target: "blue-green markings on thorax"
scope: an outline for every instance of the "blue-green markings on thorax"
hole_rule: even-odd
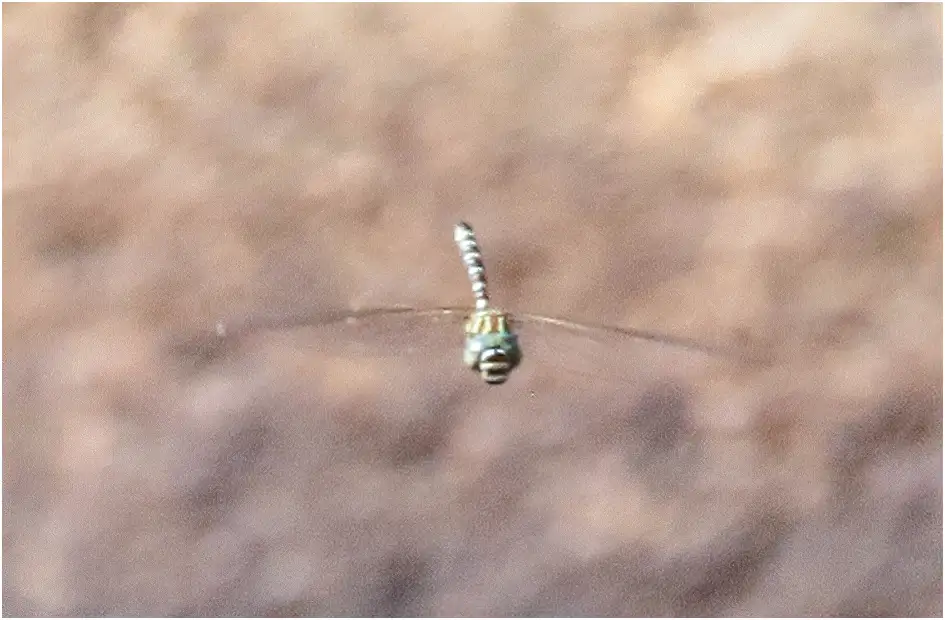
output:
[[[475,311],[467,319],[465,326],[464,362],[469,368],[479,373],[486,382],[494,384],[502,383],[507,379],[510,372],[520,363],[522,355],[517,336],[512,330],[508,316],[504,312],[490,308]]]

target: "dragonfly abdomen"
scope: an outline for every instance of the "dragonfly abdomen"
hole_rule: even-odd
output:
[[[454,228],[454,239],[459,249],[476,301],[476,309],[486,309],[489,305],[489,301],[484,264],[482,260],[482,254],[471,226],[464,222],[460,222]]]
[[[484,265],[481,251],[471,226],[463,221],[455,226],[454,237],[469,279],[475,299],[475,310],[467,319],[465,326],[464,363],[479,374],[486,382],[492,384],[504,383],[510,373],[522,359],[517,337],[512,331],[507,314],[490,306]]]

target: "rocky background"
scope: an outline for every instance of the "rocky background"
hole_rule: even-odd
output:
[[[935,5],[466,5],[458,6],[288,5],[21,5],[3,6],[3,613],[11,615],[942,615],[942,8]],[[522,323],[523,364],[505,386],[489,387],[461,365],[457,324],[406,316],[214,337],[215,321],[329,311],[358,307],[463,305],[472,300],[450,236],[461,217],[478,230],[496,300],[512,310],[656,330],[751,354],[714,356],[601,331],[579,333]]]

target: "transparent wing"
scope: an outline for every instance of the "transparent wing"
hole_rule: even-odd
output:
[[[642,340],[718,355],[726,354],[722,348],[699,342],[695,340],[670,335],[657,332],[631,328],[587,324],[559,318],[530,314],[517,314],[513,317],[519,324],[526,325],[533,324],[539,326],[546,326],[574,332],[589,338],[619,340]]]
[[[247,319],[224,321],[217,324],[216,334],[222,341],[234,343],[266,333],[272,338],[284,338],[286,333],[302,340],[311,339],[319,351],[350,359],[385,360],[416,370],[419,359],[428,360],[443,356],[444,366],[426,371],[428,375],[447,373],[467,381],[474,378],[461,363],[463,336],[461,323],[472,309],[467,307],[447,307],[424,309],[405,307],[389,307],[358,310],[334,310],[251,317]],[[608,383],[634,381],[665,372],[679,373],[694,364],[709,364],[712,357],[724,357],[720,349],[690,340],[642,330],[591,325],[540,315],[512,314],[513,329],[519,334],[524,360],[514,375],[546,376],[588,382]]]
[[[323,313],[226,322],[221,337],[213,333],[181,353],[199,353],[200,366],[187,374],[201,391],[187,395],[200,415],[198,429],[215,424],[243,425],[261,437],[257,468],[239,469],[241,482],[267,499],[258,505],[305,507],[274,514],[299,531],[292,548],[319,558],[328,552],[350,563],[352,572],[386,549],[378,543],[414,540],[460,583],[482,583],[484,602],[507,589],[513,595],[553,567],[603,552],[618,541],[629,549],[656,539],[670,546],[700,540],[698,514],[733,514],[753,499],[754,470],[732,467],[733,460],[745,457],[731,421],[751,416],[754,403],[724,362],[703,352],[640,337],[595,337],[609,330],[584,330],[527,317],[518,324],[524,359],[503,386],[488,386],[462,364],[462,318],[468,309],[453,309]],[[512,586],[496,562],[513,562],[534,545],[545,560],[527,565]]]
[[[359,310],[333,310],[253,317],[219,322],[213,335],[198,340],[190,353],[206,361],[246,354],[256,365],[252,373],[271,389],[298,396],[303,393],[342,394],[364,388],[379,402],[403,398],[411,401],[416,395],[473,394],[502,406],[520,404],[529,409],[568,411],[587,408],[589,402],[616,399],[623,404],[673,393],[687,402],[696,391],[706,392],[716,379],[733,376],[738,368],[710,347],[684,339],[633,329],[595,326],[538,315],[513,315],[513,325],[518,335],[524,359],[504,386],[487,386],[462,363],[463,321],[471,310],[467,307],[418,308],[396,307]]]
[[[423,309],[398,306],[394,307],[372,308],[358,310],[346,309],[335,309],[266,315],[261,314],[246,318],[218,321],[215,330],[219,337],[235,338],[261,331],[283,330],[309,327],[314,328],[347,325],[351,326],[368,327],[373,324],[381,328],[396,329],[398,321],[407,326],[421,327],[425,323],[460,323],[472,309],[465,307],[446,307]]]
[[[432,323],[460,322],[474,309],[466,307],[444,307],[424,309],[399,307],[370,308],[361,310],[329,310],[318,312],[303,312],[295,314],[261,315],[240,320],[220,321],[215,329],[220,336],[236,336],[262,330],[273,330],[325,326],[342,323],[365,326],[373,322],[386,322],[395,330],[394,321],[398,319],[415,324],[425,321]],[[523,314],[513,313],[512,318],[516,325],[522,327],[532,325],[542,331],[561,329],[596,339],[643,340],[721,355],[725,354],[722,349],[690,339],[640,329],[590,324],[536,314]]]

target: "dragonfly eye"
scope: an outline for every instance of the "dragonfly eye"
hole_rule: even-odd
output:
[[[504,350],[497,348],[490,348],[482,351],[479,359],[478,368],[484,381],[491,384],[499,384],[505,382],[512,367],[510,356]]]

